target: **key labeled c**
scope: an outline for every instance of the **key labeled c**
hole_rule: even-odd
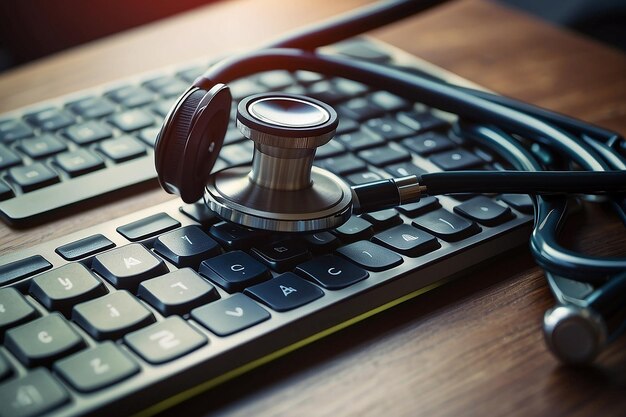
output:
[[[327,270],[328,274],[335,276],[340,275],[342,272],[342,270],[332,267]]]

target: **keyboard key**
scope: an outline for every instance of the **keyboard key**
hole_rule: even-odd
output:
[[[0,122],[0,142],[4,142],[7,143],[16,140],[32,136],[34,133],[31,127],[25,123],[19,120],[13,119],[8,120],[4,120]]]
[[[127,345],[149,363],[156,364],[167,362],[173,360],[190,352],[208,343],[207,338],[191,327],[182,318],[176,317],[171,317],[140,330],[136,331],[125,336],[124,340]]]
[[[441,246],[435,237],[421,230],[415,228],[409,225],[404,224],[392,228],[386,231],[379,233],[373,237],[373,241],[394,251],[408,256],[415,257],[433,251]]]
[[[327,289],[336,290],[344,288],[369,277],[368,272],[343,259],[333,255],[325,255],[302,264],[297,267],[296,273],[313,282]]]
[[[362,160],[351,154],[341,156],[333,157],[317,161],[315,161],[315,164],[336,174],[341,176],[364,170],[366,169],[366,164]]]
[[[248,295],[275,310],[281,312],[291,310],[309,303],[323,296],[324,292],[316,286],[308,282],[291,272],[287,272],[270,280],[245,289],[245,294]]]
[[[118,163],[133,159],[145,155],[147,152],[145,146],[138,140],[133,137],[124,135],[113,139],[106,140],[100,143],[98,149],[109,158]]]
[[[202,66],[193,66],[195,67],[188,68],[177,73],[176,75],[183,79],[185,81],[189,83],[191,83],[198,77],[204,73],[206,69],[206,67]]]
[[[362,130],[357,131],[337,136],[336,139],[342,143],[345,147],[351,151],[358,151],[364,149],[369,148],[380,145],[385,143],[383,137],[377,134]]]
[[[326,80],[312,83],[308,88],[307,95],[324,102],[332,105],[346,100],[352,97],[351,92],[349,91],[344,91],[337,87],[336,83]]]
[[[20,148],[25,154],[34,159],[46,157],[66,150],[68,146],[52,134],[44,134],[35,138],[23,139],[20,144]]]
[[[157,136],[161,128],[155,127],[149,127],[141,130],[137,135],[140,140],[152,148],[155,146]]]
[[[434,154],[428,159],[443,170],[447,171],[450,170],[461,170],[473,168],[477,168],[484,164],[484,161],[468,151],[462,149],[458,149],[445,152]]]
[[[418,202],[410,203],[398,206],[397,210],[409,217],[416,217],[422,214],[436,209],[441,207],[440,203],[436,197],[429,196],[421,198]]]
[[[255,82],[247,78],[242,78],[228,84],[231,92],[232,98],[237,101],[249,96],[255,94],[267,91],[266,87]]]
[[[74,125],[65,130],[65,136],[67,137],[79,146],[83,146],[113,136],[113,131],[109,126],[101,122],[95,121],[90,121],[88,122]]]
[[[56,164],[71,177],[74,177],[86,174],[101,169],[105,167],[105,163],[100,157],[85,149],[79,149],[77,150],[63,153],[56,156],[55,161]]]
[[[534,210],[533,200],[530,196],[521,194],[503,194],[501,197],[502,201],[503,201],[510,206],[519,211],[526,214],[533,214]]]
[[[376,105],[366,98],[355,98],[339,106],[338,111],[342,116],[346,116],[360,122],[373,118],[381,116],[385,111],[384,109]]]
[[[165,275],[142,282],[139,286],[138,291],[138,296],[146,301],[155,308],[162,314],[166,316],[174,314],[182,315],[188,313],[191,309],[210,302],[219,299],[219,295],[215,287],[199,276],[192,269],[184,268],[172,272]]]
[[[402,223],[402,219],[400,217],[398,213],[395,209],[388,209],[379,211],[368,213],[363,214],[362,217],[373,225],[374,229],[379,230],[383,230],[388,228]]]
[[[55,251],[65,259],[69,261],[75,260],[98,253],[99,252],[115,247],[115,244],[107,238],[101,234],[96,234],[91,236],[75,241],[59,247]]]
[[[391,60],[391,56],[385,52],[371,45],[356,41],[358,42],[350,42],[346,44],[335,45],[334,48],[337,48],[342,55],[344,55],[361,60],[372,61],[372,62],[383,63],[387,62]]]
[[[419,177],[422,174],[426,172],[426,170],[422,169],[410,162],[403,162],[405,163],[396,164],[385,167],[385,170],[390,174],[395,177],[402,177],[411,175],[415,175]]]
[[[52,411],[69,401],[69,395],[64,387],[53,378],[48,370],[41,368],[32,371],[20,378],[11,380],[0,386],[0,402],[2,406],[0,409],[0,417],[32,417],[39,416]]]
[[[215,223],[219,219],[214,212],[210,210],[204,202],[199,202],[197,203],[189,204],[185,204],[179,208],[181,212],[190,218],[203,225],[209,225]]]
[[[317,148],[315,156],[316,159],[321,159],[336,156],[345,153],[346,149],[344,145],[338,141],[333,139],[324,145]]]
[[[365,123],[366,129],[382,137],[386,140],[394,140],[411,135],[415,132],[409,128],[390,117],[385,118],[381,118],[368,120]]]
[[[294,73],[294,75],[297,81],[302,84],[309,84],[324,80],[323,75],[315,72],[303,70],[299,70]]]
[[[122,234],[125,238],[131,241],[137,241],[149,238],[179,227],[181,223],[164,213],[159,213],[119,227],[116,229],[118,233]]]
[[[362,83],[352,80],[344,78],[334,78],[333,81],[334,87],[346,95],[353,97],[364,94],[369,90],[368,86]]]
[[[29,277],[46,270],[52,268],[52,265],[40,255],[36,255],[19,260],[6,264],[0,266],[0,285],[6,285],[24,278]]]
[[[187,226],[162,235],[155,241],[154,247],[155,251],[180,268],[185,267],[190,267],[197,268],[201,261],[220,254],[221,250],[220,246],[197,226]]]
[[[113,342],[107,341],[87,350],[78,353],[58,361],[54,365],[54,370],[75,389],[81,392],[92,392],[114,384],[130,377],[138,373],[140,369],[134,360],[126,353],[115,345]]]
[[[373,271],[380,271],[392,268],[402,263],[403,259],[397,254],[387,249],[368,241],[362,240],[340,248],[336,252],[349,260],[366,269]]]
[[[36,113],[32,113],[25,116],[26,120],[33,126],[38,127],[44,131],[54,131],[66,127],[75,123],[75,118],[69,113],[63,110],[53,108],[45,110]]]
[[[130,132],[148,127],[154,124],[155,121],[153,117],[146,112],[140,109],[133,109],[125,112],[116,114],[110,117],[109,120],[114,126],[125,132]]]
[[[0,143],[0,170],[8,168],[22,163],[21,159],[14,151],[10,149],[6,146]]]
[[[496,203],[487,197],[479,196],[454,207],[455,212],[487,226],[495,226],[503,223],[515,217],[514,216],[509,208]]]
[[[373,235],[374,231],[371,223],[360,217],[352,216],[348,221],[334,230],[334,232],[343,242],[353,242],[358,240],[367,239]]]
[[[187,90],[189,86],[188,83],[173,77],[168,76],[164,76],[154,79],[153,79],[144,83],[144,86],[157,93],[164,97],[176,97],[180,95]]]
[[[305,261],[311,257],[304,243],[297,240],[286,240],[252,248],[252,254],[275,271],[280,272],[284,272],[292,269],[298,264]]]
[[[387,112],[395,112],[401,110],[406,109],[411,107],[411,103],[403,98],[391,93],[384,91],[378,91],[369,95],[368,97],[374,104],[383,109]]]
[[[40,162],[37,162],[30,165],[11,168],[9,171],[9,175],[14,182],[19,186],[20,186],[23,192],[30,192],[59,182],[59,176],[49,168]]]
[[[143,87],[131,86],[126,86],[113,90],[105,95],[116,102],[121,104],[126,107],[130,108],[149,104],[155,100],[155,94]]]
[[[354,120],[344,116],[343,116],[339,118],[339,122],[338,126],[336,130],[336,135],[340,135],[342,134],[351,132],[359,129],[360,125],[357,121]]]
[[[14,192],[6,182],[2,180],[0,180],[0,201],[1,201],[14,197]]]
[[[249,230],[242,227],[239,227],[231,223],[221,222],[209,228],[211,236],[227,249],[247,249],[267,236],[265,232]]]
[[[437,130],[449,127],[448,122],[433,115],[433,114],[426,112],[405,112],[397,115],[398,120],[402,123],[413,129],[417,133],[424,132],[430,130]]]
[[[454,148],[456,145],[446,135],[436,132],[428,132],[414,137],[408,138],[402,141],[402,144],[412,151],[422,155],[428,155],[434,153],[448,150]]]
[[[411,154],[407,151],[401,148],[383,147],[379,147],[377,148],[369,149],[359,152],[358,156],[366,161],[370,164],[380,167],[401,162],[411,160]]]
[[[72,307],[76,304],[106,294],[108,291],[102,282],[92,275],[86,267],[79,263],[71,263],[36,276],[31,282],[29,292],[42,304],[49,310],[56,310],[69,317]]]
[[[340,243],[338,238],[333,234],[329,232],[323,231],[325,232],[319,232],[312,234],[306,235],[302,237],[313,253],[323,253],[328,252],[335,249]]]
[[[68,104],[70,110],[86,119],[91,119],[100,118],[112,114],[115,110],[115,105],[107,99],[102,97],[92,97],[84,99]]]
[[[23,296],[18,291],[13,288],[4,288],[0,290],[0,337],[8,329],[29,321],[39,316],[39,314],[31,304],[27,302]]]
[[[30,367],[41,366],[48,366],[57,359],[79,350],[85,346],[85,342],[59,313],[53,313],[7,331],[5,335],[5,345],[12,354],[26,366]]]
[[[268,312],[246,296],[242,294],[235,294],[230,297],[215,302],[192,310],[191,317],[205,327],[214,333],[220,336],[226,336],[241,331],[270,318],[270,314]]]
[[[367,183],[383,179],[381,175],[374,173],[370,171],[366,171],[348,175],[345,179],[352,185],[358,185]]]
[[[12,366],[3,354],[0,354],[0,381],[1,381],[9,377],[14,372]]]
[[[282,89],[291,85],[295,82],[292,76],[289,72],[282,70],[275,70],[261,73],[257,76],[257,80],[260,84],[264,86],[269,90],[275,90]]]
[[[248,286],[253,285],[266,280],[271,277],[269,270],[262,264],[244,252],[240,251],[232,251],[210,259],[203,261],[199,270],[201,274],[231,293],[241,291]]]
[[[74,307],[72,319],[75,322],[97,340],[112,339],[118,339],[127,333],[141,328],[153,323],[155,319],[152,313],[131,295],[125,291],[116,291],[96,299],[79,304]]]
[[[93,259],[92,266],[93,270],[106,279],[117,288],[126,289],[130,290],[134,292],[141,281],[161,275],[169,272],[168,268],[163,261],[155,256],[140,244],[134,243],[98,255]]]
[[[480,228],[473,222],[459,216],[451,213],[443,209],[439,209],[422,215],[413,221],[413,226],[420,228],[446,241],[457,241],[466,238],[479,232]]]

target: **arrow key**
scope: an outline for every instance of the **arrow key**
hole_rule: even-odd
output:
[[[191,315],[192,318],[214,333],[220,336],[226,336],[245,329],[264,321],[270,318],[270,314],[264,309],[245,295],[239,293],[232,296],[192,310]]]

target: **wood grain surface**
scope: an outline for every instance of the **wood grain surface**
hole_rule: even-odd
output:
[[[469,272],[467,276],[298,351],[167,411],[164,415],[302,416],[306,415],[427,416],[626,416],[626,342],[624,337],[604,352],[592,367],[577,370],[561,366],[545,349],[541,333],[541,317],[554,302],[541,275],[525,246],[494,259],[491,265]],[[618,51],[485,0],[462,0],[376,31],[372,35],[495,91],[590,121],[626,134],[626,56]],[[0,75],[0,112],[144,71],[205,56],[217,56],[265,42],[284,31],[345,11],[365,2],[359,0],[300,2],[281,0],[239,0],[219,3],[91,43]],[[50,223],[21,231],[0,224],[0,253],[16,250],[171,199],[153,183],[94,202]],[[589,206],[571,221],[565,234],[568,246],[597,254],[626,256],[626,234],[615,216],[602,206]]]

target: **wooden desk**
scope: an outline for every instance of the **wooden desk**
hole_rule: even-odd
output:
[[[167,415],[363,415],[448,416],[471,415],[624,415],[626,411],[626,338],[610,347],[589,370],[575,370],[561,367],[545,348],[540,331],[542,314],[554,302],[527,249],[522,247],[457,281],[309,346],[168,411]],[[593,122],[626,134],[626,57],[620,52],[484,0],[457,2],[372,33],[379,38],[491,89]],[[220,55],[263,42],[284,31],[352,8],[363,0],[301,2],[242,0],[220,3],[86,45],[0,75],[0,112],[150,69],[203,56]],[[152,185],[121,194],[103,208],[92,204],[82,211],[30,230],[17,231],[0,224],[0,253],[35,244],[172,198]],[[626,255],[626,234],[616,218],[597,206],[573,220],[576,238],[570,237],[570,245],[599,254]]]

